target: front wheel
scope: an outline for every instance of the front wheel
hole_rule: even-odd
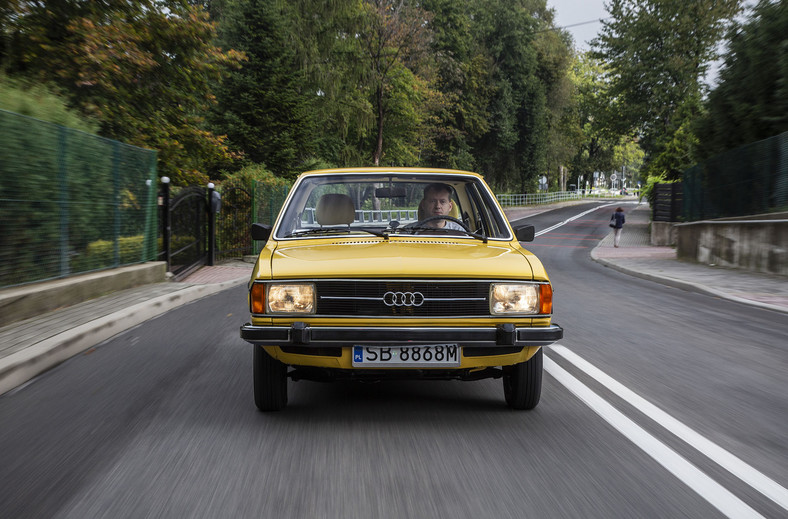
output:
[[[529,410],[535,408],[540,401],[543,367],[543,351],[541,347],[528,361],[504,368],[503,383],[506,403],[510,408],[518,410]]]
[[[287,366],[269,355],[261,346],[254,345],[254,398],[257,408],[261,411],[280,411],[287,405]]]

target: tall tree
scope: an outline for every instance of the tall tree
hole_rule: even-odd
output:
[[[545,86],[538,76],[539,66],[537,52],[533,42],[540,23],[534,14],[531,2],[523,0],[513,2],[506,0],[479,0],[474,16],[476,36],[485,46],[492,63],[491,82],[494,93],[488,106],[490,130],[474,144],[474,150],[480,169],[501,189],[525,192],[536,186],[536,178],[546,169],[545,146],[547,135],[547,96]]]
[[[606,62],[610,85],[608,93],[615,102],[617,112],[608,116],[608,121],[619,121],[612,126],[623,136],[635,130],[651,164],[659,164],[662,173],[675,178],[688,165],[686,149],[671,153],[670,144],[676,131],[686,131],[687,123],[698,115],[704,90],[702,81],[712,60],[716,57],[718,45],[733,17],[739,12],[741,0],[700,0],[689,2],[682,0],[611,0],[607,6],[610,21],[604,21],[600,36],[593,42],[596,57]]]
[[[419,7],[418,3],[405,0],[365,0],[365,25],[358,34],[364,57],[367,63],[376,123],[372,163],[379,166],[383,153],[384,131],[387,119],[395,110],[395,104],[399,95],[407,95],[407,91],[414,91],[416,77],[414,73],[420,68],[427,54],[427,25],[429,21],[428,13]],[[412,103],[412,107],[417,107],[418,103]]]
[[[225,6],[220,27],[220,42],[224,46],[241,51],[248,57],[239,69],[230,69],[216,90],[217,102],[209,118],[216,132],[228,135],[232,145],[242,151],[248,160],[264,164],[277,175],[288,176],[296,172],[302,163],[315,155],[317,148],[316,142],[317,122],[315,114],[318,97],[317,89],[308,81],[297,59],[296,51],[289,42],[294,26],[289,5],[268,0],[240,0]]]
[[[575,106],[574,121],[568,126],[579,131],[578,139],[579,146],[571,162],[572,175],[579,187],[591,180],[594,172],[610,171],[612,167],[613,148],[616,142],[616,136],[610,132],[601,116],[609,111],[607,91],[608,85],[603,64],[588,53],[583,53],[576,57],[570,76],[573,82],[576,102]]]
[[[424,157],[431,165],[470,170],[476,168],[476,161],[470,144],[480,139],[490,130],[490,115],[488,109],[494,90],[491,83],[492,59],[474,35],[474,2],[457,2],[453,0],[427,0],[422,5],[432,14],[430,50],[435,60],[436,77],[435,88],[441,93],[440,102],[435,107],[432,131],[434,148]]]
[[[707,104],[707,112],[697,123],[699,158],[703,159],[726,150],[788,131],[788,3],[761,0],[753,9],[745,22],[734,26],[730,33],[730,41],[723,66],[719,74],[718,86],[710,93]]]
[[[158,150],[160,171],[179,183],[206,182],[208,171],[233,159],[222,138],[205,129],[203,117],[213,98],[209,81],[219,79],[223,64],[238,63],[243,57],[232,51],[222,51],[214,46],[215,30],[206,13],[186,0],[162,0],[84,2],[77,0],[53,0],[48,2],[20,1],[17,44],[8,66],[12,72],[55,82],[68,92],[74,105],[102,122],[102,135]]]

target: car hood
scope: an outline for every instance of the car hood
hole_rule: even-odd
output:
[[[279,243],[271,258],[271,275],[275,279],[342,277],[347,278],[384,277],[398,278],[405,277],[467,278],[533,279],[533,271],[529,258],[539,265],[537,270],[541,271],[541,265],[536,258],[523,250],[515,248],[509,243],[494,244],[477,241],[407,240],[394,239],[387,241],[344,241],[327,244],[312,244]]]

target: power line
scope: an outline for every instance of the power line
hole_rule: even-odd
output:
[[[601,18],[577,23],[559,27],[551,27],[544,29],[533,31],[534,34],[544,32],[561,30],[590,24],[595,23],[599,23],[607,20],[610,18]]]

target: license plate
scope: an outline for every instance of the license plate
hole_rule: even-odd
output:
[[[460,347],[456,344],[438,344],[435,345],[395,346],[389,347],[367,346],[358,345],[353,347],[352,366],[358,367],[460,367]]]

